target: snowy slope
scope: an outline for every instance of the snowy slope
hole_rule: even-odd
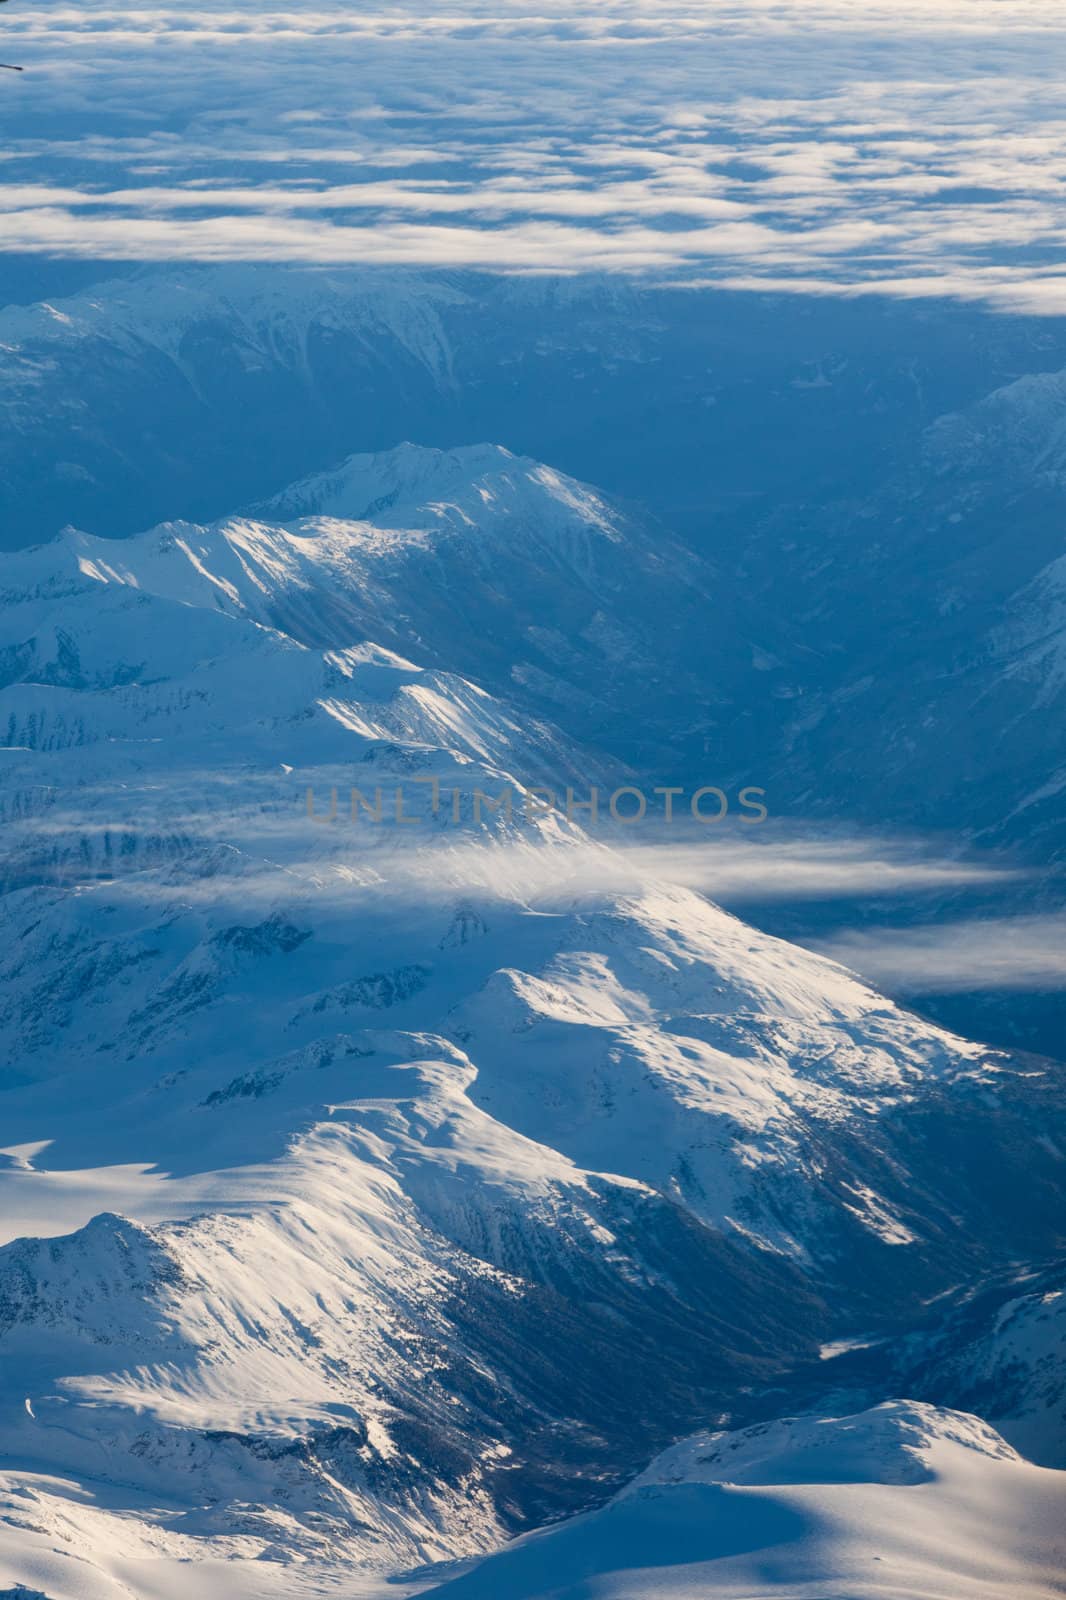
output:
[[[1042,482],[1057,488],[1066,488],[1066,371],[1030,373],[992,391],[970,408],[941,417],[930,429],[926,446],[941,475],[967,474],[986,480],[1006,468],[1017,489]]]
[[[358,327],[366,333],[384,332],[437,373],[447,370],[449,354],[440,329],[439,309],[460,302],[463,296],[440,281],[407,273],[335,273],[311,271],[274,273],[249,265],[223,269],[167,274],[167,291],[161,293],[159,278],[151,274],[106,282],[59,305],[48,302],[3,308],[3,329],[9,349],[38,342],[60,351],[88,345],[103,337],[137,352],[149,344],[179,360],[189,337],[199,326],[227,318],[230,339],[244,360],[265,360],[270,354],[291,361],[300,359],[312,328],[324,323]],[[26,388],[43,381],[45,374],[28,369],[22,376]]]
[[[737,561],[758,599],[772,613],[794,612],[817,651],[779,726],[771,767],[775,792],[802,812],[885,819],[893,826],[946,829],[987,846],[1007,846],[1042,869],[1066,851],[1061,797],[1066,776],[1062,578],[1066,477],[1062,473],[1063,375],[1034,373],[928,425],[912,454],[881,476],[817,502],[781,505],[752,532]],[[1045,892],[1057,904],[1055,884],[1049,880]]]
[[[430,1591],[444,1600],[571,1600],[594,1595],[599,1600],[761,1600],[765,1596],[827,1600],[918,1600],[1003,1600],[1047,1600],[1061,1592],[1066,1477],[1025,1464],[992,1430],[973,1416],[898,1400],[862,1414],[842,1417],[800,1417],[741,1432],[698,1436],[665,1453],[608,1507],[558,1530],[531,1536],[467,1574]]]
[[[260,623],[317,649],[338,649],[367,637],[423,664],[471,675],[492,692],[515,696],[534,715],[549,716],[577,738],[669,778],[681,752],[702,751],[715,781],[724,779],[723,740],[739,715],[754,724],[769,703],[765,677],[750,670],[757,644],[732,613],[725,628],[707,629],[709,614],[723,621],[712,570],[667,535],[649,530],[588,487],[496,445],[443,451],[404,445],[378,455],[350,457],[333,473],[304,481],[253,513],[204,526],[176,522],[121,542],[67,530],[57,542],[10,558],[11,600],[24,604],[86,578]]]
[[[912,1335],[890,1350],[892,1380],[945,1403],[979,1411],[1026,1457],[1045,1466],[1066,1468],[1066,1295],[1061,1264],[1043,1271],[1010,1274],[1005,1282],[961,1295],[932,1331]]]

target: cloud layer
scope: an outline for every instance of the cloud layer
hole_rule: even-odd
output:
[[[903,294],[952,293],[1028,310],[1066,308],[1066,116],[1061,103],[1066,37],[1057,0],[569,0],[386,4],[373,9],[234,3],[217,10],[144,5],[83,10],[45,0],[16,0],[3,12],[3,53],[28,69],[0,84],[2,249],[76,257],[398,263],[556,272],[602,270],[829,293],[876,287]]]

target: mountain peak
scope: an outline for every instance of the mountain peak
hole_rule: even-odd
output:
[[[311,517],[327,517],[398,528],[446,523],[474,530],[475,522],[524,513],[535,516],[543,526],[557,516],[580,519],[617,538],[614,519],[601,495],[530,457],[517,456],[501,444],[479,443],[446,449],[407,442],[387,451],[352,454],[336,468],[298,481],[273,497],[250,508],[251,515],[285,523]]]

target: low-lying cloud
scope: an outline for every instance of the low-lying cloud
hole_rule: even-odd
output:
[[[848,932],[817,945],[821,952],[862,974],[868,980],[884,988],[914,995],[990,991],[1066,991],[1066,913],[957,921],[932,927],[883,928]]]

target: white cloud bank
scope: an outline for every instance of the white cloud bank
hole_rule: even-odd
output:
[[[0,249],[78,257],[396,263],[557,272],[603,270],[826,293],[952,294],[1021,309],[1066,310],[1066,26],[1058,0],[568,0],[384,4],[369,9],[237,3],[216,10],[137,5],[82,9],[43,0],[14,0],[3,12],[4,54],[27,68],[0,93]]]

